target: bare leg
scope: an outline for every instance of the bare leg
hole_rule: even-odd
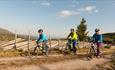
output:
[[[34,54],[37,48],[37,45],[34,49]]]
[[[41,47],[38,45],[34,48],[34,54],[35,52],[37,48],[37,47]]]

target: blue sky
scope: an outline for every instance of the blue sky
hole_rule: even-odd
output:
[[[37,31],[39,28],[43,28],[45,32],[48,36],[50,35],[53,37],[67,37],[65,36],[69,33],[69,29],[72,28],[76,28],[79,24],[82,17],[83,17],[86,19],[88,27],[89,35],[92,35],[94,31],[95,28],[99,28],[101,29],[101,33],[111,32],[115,32],[115,0],[0,0],[0,27],[3,28],[7,29],[13,32],[14,32],[16,29],[17,33],[24,34],[28,34],[29,29],[31,31],[31,35],[37,35]]]

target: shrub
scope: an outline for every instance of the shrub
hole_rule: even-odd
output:
[[[110,46],[104,46],[104,48],[110,48]]]

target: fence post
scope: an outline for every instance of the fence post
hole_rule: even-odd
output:
[[[52,44],[51,41],[51,36],[49,34],[49,39],[50,51],[51,49]]]
[[[30,46],[30,30],[28,33],[28,55],[31,61],[32,61],[30,53],[30,48],[29,50]]]
[[[51,52],[51,48],[52,44],[51,40],[51,36],[49,34],[49,44],[50,48],[49,46],[49,52]]]
[[[17,40],[16,42],[17,38],[17,33],[15,29],[15,40],[13,48],[14,50],[18,49],[16,47]]]
[[[60,39],[58,39],[58,49],[60,45]]]

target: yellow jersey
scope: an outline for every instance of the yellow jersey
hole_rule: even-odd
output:
[[[74,33],[73,31],[72,40],[77,40],[78,38],[78,36],[75,31]]]

